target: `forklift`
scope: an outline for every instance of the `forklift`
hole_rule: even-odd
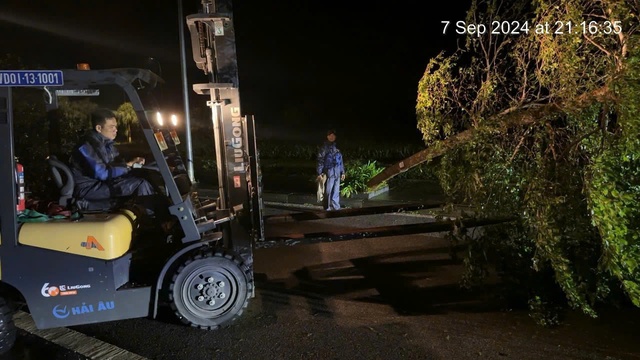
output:
[[[240,315],[254,296],[253,261],[252,244],[264,239],[260,178],[253,118],[241,115],[233,23],[229,1],[203,1],[201,12],[187,17],[195,62],[209,77],[209,82],[193,85],[193,91],[209,97],[218,171],[219,194],[216,200],[204,201],[198,197],[188,177],[179,152],[175,135],[156,127],[149,119],[152,112],[145,108],[143,99],[162,79],[149,70],[132,68],[102,70],[0,71],[0,198],[16,201],[2,201],[0,207],[0,353],[8,352],[16,339],[16,331],[9,302],[15,296],[25,304],[38,329],[71,326],[142,317],[158,317],[159,306],[168,306],[183,323],[202,329],[215,329],[229,325]],[[21,119],[14,119],[12,105],[12,87],[42,88],[48,112],[58,108],[58,97],[70,94],[96,94],[99,87],[118,86],[133,106],[153,158],[151,171],[156,171],[162,177],[168,210],[174,221],[169,233],[141,225],[141,214],[136,208],[124,206],[104,208],[82,199],[73,199],[73,178],[66,162],[52,156],[48,162],[62,202],[73,203],[81,216],[40,222],[20,222],[19,215],[25,208],[24,168],[15,161],[13,123]]]
[[[177,147],[179,140],[176,134],[157,127],[150,121],[153,111],[146,107],[152,89],[162,82],[162,78],[149,70],[133,68],[102,70],[34,70],[0,71],[0,199],[16,199],[0,203],[0,355],[10,350],[16,338],[10,301],[24,302],[37,328],[46,329],[144,317],[157,318],[161,307],[170,309],[184,324],[207,330],[227,327],[242,314],[255,294],[253,263],[253,249],[446,231],[463,225],[459,222],[444,221],[317,233],[298,233],[270,238],[265,237],[265,223],[301,221],[421,210],[442,207],[442,203],[390,205],[328,212],[311,210],[281,215],[264,216],[262,186],[254,118],[242,115],[239,95],[238,72],[231,0],[202,0],[201,12],[185,17],[191,36],[193,58],[198,68],[208,76],[208,83],[193,84],[193,91],[209,98],[218,177],[218,193],[216,198],[200,197],[190,180]],[[80,216],[39,222],[22,222],[19,215],[25,210],[24,173],[30,171],[15,161],[12,98],[12,87],[42,88],[48,113],[59,108],[59,96],[97,95],[101,86],[116,86],[124,93],[134,109],[153,160],[147,169],[161,176],[167,211],[175,221],[168,231],[141,221],[145,215],[129,203],[106,207],[73,197],[74,182],[68,164],[51,155],[48,162],[60,205],[71,204]],[[474,227],[499,223],[509,219],[466,220],[463,226]]]

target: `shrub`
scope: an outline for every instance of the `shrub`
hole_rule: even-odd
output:
[[[370,161],[364,162],[360,160],[356,160],[345,164],[346,175],[340,190],[341,195],[348,198],[355,194],[365,192],[369,190],[367,183],[370,179],[381,172],[384,168],[378,165],[376,161]],[[375,189],[385,186],[387,182],[384,182]]]

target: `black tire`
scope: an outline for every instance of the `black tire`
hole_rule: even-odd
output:
[[[169,295],[170,305],[176,315],[183,323],[196,327],[209,330],[213,330],[227,326],[241,315],[247,306],[253,290],[253,278],[249,267],[241,261],[241,258],[223,250],[218,250],[214,252],[197,253],[184,262],[176,271],[172,278],[169,289]]]
[[[12,315],[13,313],[4,298],[0,298],[0,355],[4,354],[11,350],[15,342],[17,334],[17,330],[13,321]]]

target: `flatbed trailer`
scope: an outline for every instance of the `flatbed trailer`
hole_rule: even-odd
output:
[[[458,227],[472,228],[498,224],[514,220],[510,217],[499,217],[488,219],[460,219],[450,218],[436,221],[432,216],[428,221],[409,224],[369,227],[358,229],[346,229],[316,232],[295,232],[277,236],[267,237],[262,241],[256,243],[253,248],[270,248],[328,242],[336,242],[371,238],[401,236],[416,234],[438,233],[451,231]],[[413,212],[428,209],[442,208],[446,204],[432,202],[421,204],[400,204],[377,206],[329,211],[306,210],[292,213],[265,216],[265,224],[301,222],[316,220],[398,213]],[[275,208],[286,208],[285,206],[269,205]]]

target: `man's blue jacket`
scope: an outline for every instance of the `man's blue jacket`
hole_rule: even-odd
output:
[[[317,174],[320,175],[324,173],[329,177],[339,177],[345,173],[342,155],[340,151],[337,148],[336,143],[327,141],[319,148],[317,159]]]
[[[124,162],[117,161],[119,154],[118,150],[114,147],[114,141],[106,138],[98,132],[94,130],[89,130],[85,135],[83,141],[73,151],[70,161],[75,183],[75,196],[84,197],[93,189],[97,189],[102,182],[110,183],[115,179],[127,174],[129,170]]]

